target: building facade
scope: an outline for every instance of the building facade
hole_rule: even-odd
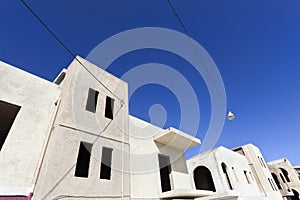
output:
[[[300,166],[294,166],[293,168],[295,169],[298,175],[299,181],[300,179]]]
[[[278,188],[279,188],[282,195],[285,199],[289,200],[293,200],[299,198],[300,186],[300,181],[298,177],[297,171],[293,168],[291,164],[286,158],[284,158],[277,160],[269,162],[268,161],[268,166],[276,183]]]
[[[49,82],[0,61],[0,200],[50,200],[67,199],[71,200],[104,199],[220,199],[260,200],[299,199],[299,187],[300,183],[294,171],[292,176],[292,167],[288,161],[282,162],[271,162],[266,164],[258,148],[251,144],[236,148],[232,150],[222,147],[197,155],[187,161],[184,155],[186,149],[200,144],[200,140],[174,128],[163,129],[129,115],[128,108],[128,84],[78,56],[67,69],[63,70],[53,82]],[[280,169],[285,169],[289,174],[290,182],[285,178],[285,183],[279,181],[273,174],[280,176]]]

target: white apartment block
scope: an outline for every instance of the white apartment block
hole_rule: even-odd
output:
[[[200,144],[200,140],[174,128],[162,129],[128,114],[128,84],[79,56],[68,67],[61,72],[54,82],[47,81],[23,71],[1,61],[0,64],[0,200],[54,200],[65,199],[69,200],[112,199],[180,199],[227,200],[268,200],[299,199],[300,182],[295,171],[286,159],[266,163],[258,148],[251,144],[242,146],[231,150],[224,147],[220,147],[197,155],[186,161],[184,152],[189,148]]]

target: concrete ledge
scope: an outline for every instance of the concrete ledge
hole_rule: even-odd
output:
[[[167,146],[170,146],[177,149],[184,150],[195,146],[200,144],[201,143],[199,139],[192,136],[176,129],[171,127],[165,130],[154,138],[154,142],[158,142]]]
[[[204,190],[188,190],[180,189],[177,189],[169,191],[162,193],[161,192],[160,199],[174,199],[178,198],[183,199],[191,199],[203,197],[212,196],[214,193],[212,191]]]

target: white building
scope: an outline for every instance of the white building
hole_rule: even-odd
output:
[[[196,189],[202,189],[209,190],[214,192],[213,198],[209,196],[203,199],[228,199],[232,200],[237,199],[241,200],[250,198],[259,200],[259,199],[263,200],[264,199],[261,194],[254,178],[250,167],[245,156],[239,154],[228,149],[224,147],[220,147],[204,153],[203,153],[192,158],[188,160],[189,171],[194,184],[193,184]]]
[[[232,150],[241,154],[245,156],[251,169],[253,175],[255,179],[262,196],[266,197],[267,199],[278,200],[282,199],[281,193],[280,192],[277,187],[269,169],[259,149],[255,146],[251,144],[249,144],[236,148]]]
[[[298,175],[300,181],[300,166],[294,166],[293,168],[295,169]]]
[[[276,183],[278,188],[279,188],[282,195],[285,199],[290,200],[299,199],[300,185],[300,180],[299,180],[297,171],[293,168],[291,164],[286,158],[284,158],[277,160],[269,162],[268,161],[268,166]],[[297,198],[294,197],[296,196]]]
[[[5,63],[0,62],[0,192],[0,200],[51,200],[66,199],[70,200],[105,199],[208,199],[274,200],[286,198],[286,193],[279,190],[258,148],[252,145],[247,145],[231,150],[224,147],[220,147],[196,156],[187,161],[183,151],[201,143],[198,139],[171,127],[165,130],[129,115],[128,110],[128,87],[126,83],[78,56],[65,71],[64,69],[53,83],[39,78]],[[288,197],[297,200],[296,193],[289,193]],[[296,185],[288,184],[290,188],[299,191]]]

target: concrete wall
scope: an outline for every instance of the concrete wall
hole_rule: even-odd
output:
[[[261,193],[263,196],[273,200],[282,200],[282,197],[280,192],[276,185],[276,184],[262,155],[259,149],[255,146],[251,144],[248,144],[234,149],[234,151],[236,151],[244,155],[247,159],[249,165],[257,183]]]
[[[131,198],[137,199],[150,198],[159,198],[160,194],[162,193],[160,179],[160,174],[158,158],[158,154],[162,154],[170,157],[171,168],[172,170],[170,177],[172,190],[181,189],[192,190],[192,187],[188,173],[185,156],[183,151],[154,142],[154,137],[164,130],[137,118],[130,116],[129,124],[130,136],[130,142],[131,162],[130,166],[131,170]]]
[[[292,191],[292,190],[296,190],[299,194],[300,192],[300,180],[298,179],[298,175],[294,168],[293,168],[291,164],[286,158],[284,158],[277,160],[269,162],[268,161],[268,166],[271,172],[277,176],[281,188],[280,190],[281,194],[285,197],[294,195]],[[286,170],[287,174],[288,177],[286,178],[282,170]]]
[[[192,195],[196,190],[193,175],[195,169],[199,166],[205,166],[210,170],[216,190],[213,196],[201,198],[203,200],[213,199],[268,200],[282,200],[281,194],[275,183],[259,149],[251,144],[236,148],[235,152],[222,147],[197,155],[186,162],[183,150],[153,140],[165,130],[128,115],[128,87],[126,83],[85,60],[77,57],[84,67],[75,59],[66,70],[62,71],[67,74],[59,86],[22,71],[0,61],[0,100],[22,106],[12,126],[0,153],[0,196],[21,196],[30,198],[33,192],[33,200],[62,199],[117,199],[123,198],[143,199],[148,198],[159,199],[162,195],[158,154],[169,156],[171,167],[170,181],[173,194],[179,195],[183,194]],[[74,176],[79,149],[81,142],[87,142],[92,144],[88,178]],[[291,182],[285,183],[285,191],[281,191],[283,195],[288,196],[292,194],[288,189],[300,190],[300,183],[295,171],[286,159],[269,163],[272,172],[279,174],[279,167],[286,169],[290,175]],[[100,179],[100,170],[103,147],[112,148],[111,180]],[[89,92],[89,88],[99,92],[96,111],[92,112],[86,110]],[[114,120],[105,117],[105,104],[107,96],[114,99]],[[222,168],[222,163],[226,164],[232,189],[228,187],[228,182]]]
[[[60,91],[57,85],[42,79],[0,61],[0,100],[20,106],[22,106],[12,126],[0,153],[0,196],[7,195],[19,195],[28,196],[33,190],[35,183],[44,149],[52,121],[56,108],[55,101],[56,103]]]
[[[243,196],[254,197],[258,198],[261,196],[259,191],[257,185],[250,168],[245,157],[224,147],[220,147],[204,153],[202,153],[193,157],[187,161],[190,177],[193,183],[193,187],[195,188],[194,177],[194,170],[199,166],[204,166],[210,170],[214,183],[216,190],[213,197],[207,197],[204,199],[214,199],[218,197],[227,199],[231,196],[241,197]],[[222,162],[227,166],[227,171],[229,178],[231,184],[233,189],[230,189],[225,175],[222,168]],[[247,174],[247,178],[244,173],[244,170]],[[248,183],[247,179],[248,177],[249,183]]]
[[[299,181],[300,179],[300,166],[294,166],[293,168],[295,169],[298,175]]]
[[[111,75],[94,65],[79,57],[77,57],[88,69],[95,77],[94,77],[75,60],[68,67],[64,82],[61,87],[60,103],[58,112],[51,135],[48,146],[34,193],[33,200],[43,200],[59,198],[75,199],[106,198],[119,198],[123,197],[128,199],[130,194],[129,156],[128,129],[128,99],[127,95],[128,91],[126,83]],[[93,144],[91,155],[88,178],[78,177],[74,177],[80,142],[87,142]],[[103,146],[108,147],[113,149],[112,153],[111,180],[100,179],[101,152]],[[95,113],[86,110],[89,88],[99,91],[96,110]],[[114,120],[109,119],[104,116],[106,96],[114,98]]]

